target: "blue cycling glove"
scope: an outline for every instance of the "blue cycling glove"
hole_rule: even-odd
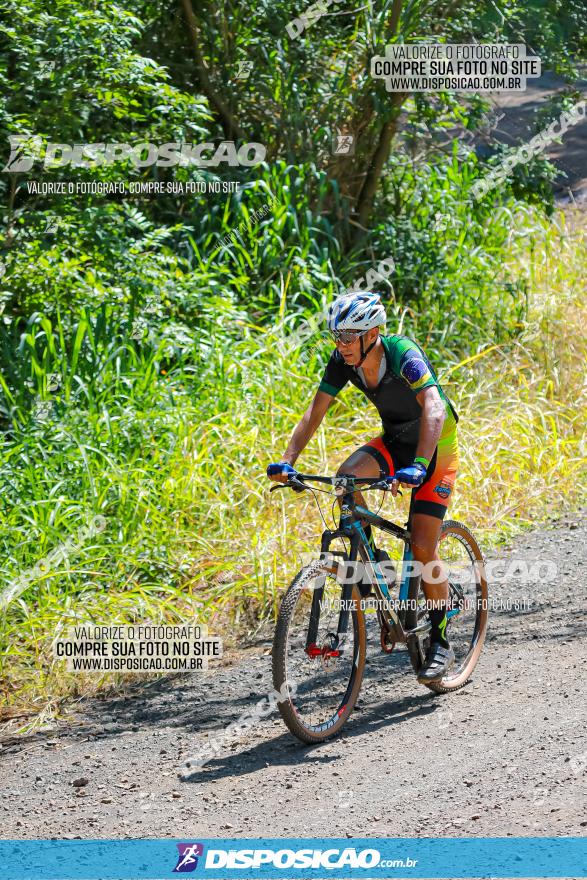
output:
[[[288,463],[286,462],[279,463],[272,463],[267,468],[267,475],[268,477],[281,475],[289,477],[291,475],[298,475],[299,472]],[[297,492],[302,492],[305,490],[300,486],[291,486]]]
[[[281,462],[279,463],[273,463],[268,465],[266,473],[268,477],[277,476],[287,476],[291,474],[294,475],[298,473],[288,462]]]
[[[423,464],[415,461],[414,463],[397,471],[393,476],[386,479],[389,481],[396,480],[401,483],[405,483],[415,487],[420,486],[424,480],[426,475],[426,469]]]

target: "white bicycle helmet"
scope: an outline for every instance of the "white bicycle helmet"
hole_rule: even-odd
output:
[[[369,292],[356,290],[339,296],[331,305],[328,312],[327,321],[328,329],[335,332],[346,331],[364,332],[386,323],[386,313],[378,293]]]

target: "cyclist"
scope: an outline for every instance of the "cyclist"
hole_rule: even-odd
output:
[[[394,497],[399,485],[415,490],[411,536],[413,557],[422,565],[430,567],[430,581],[422,577],[431,626],[430,646],[417,680],[423,684],[441,679],[454,664],[455,656],[447,638],[448,583],[433,564],[439,561],[437,546],[442,522],[454,484],[458,466],[457,413],[441,387],[427,356],[417,343],[403,335],[380,335],[380,329],[387,319],[378,293],[355,291],[338,297],[329,308],[327,323],[336,345],[327,365],[316,394],[294,431],[280,462],[268,465],[267,474],[273,481],[286,482],[289,474],[297,473],[293,466],[319,426],[332,402],[349,381],[360,389],[376,407],[382,419],[383,435],[360,446],[339,467],[337,474],[388,479]],[[368,539],[375,551],[371,526],[364,524]],[[356,502],[365,506],[361,493],[356,492]]]

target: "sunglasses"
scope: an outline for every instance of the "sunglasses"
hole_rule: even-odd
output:
[[[358,331],[330,331],[332,337],[335,342],[339,342],[345,345],[351,344],[367,333],[369,331],[356,332]]]

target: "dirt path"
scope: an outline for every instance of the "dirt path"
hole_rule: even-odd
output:
[[[527,88],[525,92],[496,93],[491,97],[499,121],[492,133],[495,138],[509,146],[529,141],[536,133],[534,116],[536,111],[545,105],[546,100],[563,91],[565,83],[562,78],[551,72],[547,72],[538,79],[527,80]],[[561,138],[561,143],[553,142],[545,149],[544,155],[552,161],[559,172],[553,184],[556,203],[562,207],[570,203],[585,204],[587,197],[587,117],[577,124],[570,127]],[[587,99],[587,67],[581,66],[582,76],[573,87],[582,94],[583,100]]]
[[[585,791],[587,744],[585,733],[585,577],[587,569],[587,516],[585,512],[517,539],[503,560],[555,560],[560,577],[524,587],[513,575],[491,587],[494,596],[534,595],[535,603],[529,612],[493,612],[489,637],[473,682],[453,696],[435,696],[415,682],[405,651],[386,658],[371,641],[369,663],[359,706],[341,738],[316,748],[305,747],[292,739],[278,716],[271,716],[185,780],[177,774],[208,732],[217,732],[271,690],[269,643],[243,654],[235,665],[219,667],[179,680],[162,680],[136,689],[132,699],[93,701],[67,725],[15,741],[5,741],[0,756],[0,833],[3,838],[234,836],[343,836],[584,835],[586,826]],[[88,783],[77,788],[71,783],[83,777]]]

